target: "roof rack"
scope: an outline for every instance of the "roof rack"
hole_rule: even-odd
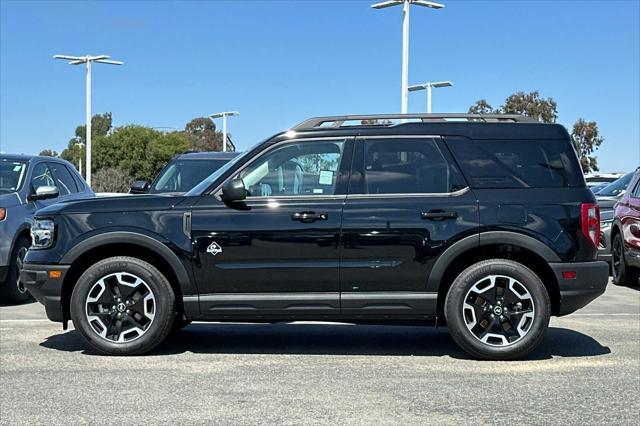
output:
[[[457,113],[418,113],[416,114],[389,114],[367,115],[351,115],[337,116],[317,117],[309,119],[295,126],[290,130],[307,130],[321,128],[327,128],[325,129],[361,126],[390,126],[397,125],[391,120],[405,120],[425,122],[458,122],[462,121],[477,122],[538,123],[534,118],[516,114],[479,114]],[[353,124],[348,124],[348,122],[360,122]]]

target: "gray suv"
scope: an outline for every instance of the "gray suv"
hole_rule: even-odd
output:
[[[19,155],[0,155],[0,304],[25,302],[30,296],[19,279],[22,262],[28,248],[31,244],[30,229],[35,211],[59,201],[76,199],[95,196],[92,190],[69,162],[57,158]]]

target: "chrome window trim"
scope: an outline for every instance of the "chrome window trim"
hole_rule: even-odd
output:
[[[360,199],[373,198],[377,199],[384,198],[419,198],[452,197],[456,197],[461,196],[465,194],[471,190],[468,186],[464,188],[457,191],[452,192],[440,193],[407,193],[385,194],[347,194],[347,199]]]

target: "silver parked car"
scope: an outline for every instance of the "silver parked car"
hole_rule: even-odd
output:
[[[11,303],[20,303],[31,297],[19,279],[22,261],[31,243],[30,232],[33,214],[39,209],[59,201],[95,196],[93,192],[71,164],[59,158],[2,154],[0,158],[0,304]]]

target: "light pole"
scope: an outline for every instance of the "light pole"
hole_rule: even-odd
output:
[[[91,63],[94,62],[115,65],[122,65],[124,62],[110,60],[108,55],[90,56],[89,55],[83,56],[54,55],[54,59],[70,60],[69,64],[72,65],[86,64],[86,159],[85,163],[86,171],[86,181],[89,186],[91,186],[91,154],[92,150],[91,135],[91,67]]]
[[[407,91],[413,92],[411,91],[427,90],[427,113],[432,113],[432,88],[449,87],[454,85],[451,81],[443,81],[441,82],[429,82],[421,84],[410,86]]]
[[[82,149],[85,145],[84,143],[80,142],[79,142],[75,144],[75,145],[79,146],[80,150],[79,163],[79,173],[82,177]]]
[[[239,112],[235,111],[225,111],[227,112],[222,112],[211,114],[209,117],[213,119],[218,118],[222,118],[223,130],[223,152],[226,152],[227,148],[227,116],[235,116],[239,115]]]
[[[374,4],[371,7],[375,9],[381,9],[398,5],[403,5],[403,36],[402,59],[402,73],[401,106],[401,113],[406,114],[408,110],[408,74],[409,52],[409,19],[410,5],[414,4],[415,5],[422,6],[434,9],[440,9],[445,8],[443,4],[422,0],[390,0]]]

